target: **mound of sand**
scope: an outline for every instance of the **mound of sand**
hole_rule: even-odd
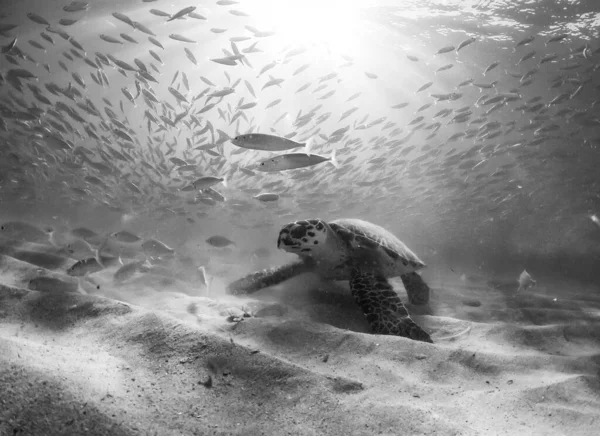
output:
[[[432,333],[433,345],[396,337],[371,335],[362,314],[343,285],[324,284],[306,275],[242,299],[224,296],[219,281],[211,291],[193,286],[179,293],[177,282],[135,282],[118,288],[111,283],[111,272],[94,274],[99,287],[95,296],[52,289],[28,290],[30,280],[41,275],[69,281],[64,271],[72,262],[55,253],[36,256],[4,246],[0,254],[0,435],[232,435],[424,435],[598,435],[600,408],[600,289],[586,289],[576,283],[546,283],[538,276],[539,286],[519,295],[505,278],[472,277],[432,270],[424,274],[434,290],[430,314],[412,309],[415,320]],[[242,322],[227,322],[228,314],[239,317]],[[401,281],[393,282],[404,299]]]

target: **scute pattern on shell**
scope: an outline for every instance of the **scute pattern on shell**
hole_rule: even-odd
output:
[[[390,232],[382,227],[359,219],[338,219],[329,223],[332,228],[340,238],[349,243],[355,242],[358,238],[363,247],[376,249],[380,247],[393,259],[398,262],[409,265],[417,271],[427,265],[400,240]],[[374,245],[370,246],[371,242]]]

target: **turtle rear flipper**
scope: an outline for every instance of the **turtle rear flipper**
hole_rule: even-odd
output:
[[[354,269],[351,274],[351,278],[349,284],[353,297],[362,310],[374,333],[401,336],[420,341],[432,343],[430,335],[426,332],[411,319],[406,309],[398,296],[386,279],[382,276],[374,273],[358,269]]]
[[[236,295],[252,293],[256,292],[264,288],[279,284],[293,277],[306,272],[312,271],[312,267],[303,261],[302,261],[278,267],[252,273],[229,284],[226,289],[228,294]]]
[[[408,299],[411,304],[416,305],[426,305],[429,301],[430,293],[430,289],[428,285],[424,282],[420,275],[415,272],[404,274],[401,277],[402,281],[407,292]]]

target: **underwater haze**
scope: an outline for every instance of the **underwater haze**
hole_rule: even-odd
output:
[[[249,353],[227,348],[230,340],[248,347],[272,374],[257,372],[269,385],[282,372],[306,381],[310,398],[323,398],[324,405],[304,403],[296,389],[265,390],[262,403],[284,422],[289,411],[295,420],[282,427],[294,434],[420,434],[592,434],[598,419],[600,383],[600,6],[599,0],[388,0],[210,0],[4,0],[0,4],[0,308],[2,343],[18,354],[11,325],[26,322],[62,331],[63,346],[93,357],[80,335],[89,335],[110,356],[97,365],[110,368],[138,359],[115,349],[115,341],[146,341],[145,331],[132,338],[118,320],[125,316],[136,331],[140,324],[175,338],[169,355],[147,344],[148,365],[137,376],[156,369],[152,359],[190,359],[192,348],[208,364],[201,390],[225,389],[222,367],[237,380]],[[193,414],[217,417],[223,434],[280,434],[281,428],[258,419],[248,400],[220,391]],[[357,294],[363,283],[367,291],[394,288],[399,294],[400,327],[379,329]],[[197,422],[208,435],[207,417],[183,424],[174,417],[154,422],[154,410],[136,406],[142,434],[194,434]],[[28,428],[28,418],[15,408],[0,416],[0,433],[24,429],[34,434],[65,434],[41,420]],[[53,318],[84,302],[103,306],[74,320],[101,317],[105,322],[71,331]],[[318,247],[304,248],[310,238],[326,253],[315,268],[287,266]],[[187,343],[192,326],[213,338],[204,352]],[[323,266],[338,256],[358,268],[338,270],[335,285]],[[367,256],[380,270],[359,279],[361,255]],[[115,385],[105,385],[119,409],[130,407]],[[139,434],[121,417],[109,422],[125,434]],[[432,302],[425,311],[414,302],[430,287]],[[197,401],[174,391],[163,405]],[[71,392],[76,403],[98,402],[81,391]],[[89,371],[94,380],[104,375],[79,367],[53,376]],[[358,229],[333,220],[359,218]],[[347,244],[345,252],[331,242],[333,233]],[[372,418],[362,418],[364,403],[372,407]],[[328,242],[311,232],[326,227]],[[362,367],[381,363],[378,370],[364,374]],[[490,380],[513,394],[510,402]],[[46,341],[32,329],[28,341]],[[95,403],[103,417],[115,412]],[[236,364],[214,364],[225,356]],[[408,357],[394,354],[406,346]],[[62,298],[47,307],[51,295]],[[503,416],[494,422],[492,408]]]
[[[590,218],[600,210],[597,165],[600,159],[599,6],[593,1],[503,2],[499,1],[303,2],[256,0],[194,3],[193,13],[168,22],[169,16],[189,5],[180,2],[140,1],[58,2],[2,1],[2,164],[1,187],[2,215],[48,224],[54,215],[72,225],[85,225],[102,231],[123,227],[122,217],[131,217],[126,225],[175,244],[220,231],[249,250],[261,240],[272,249],[280,225],[301,218],[360,217],[388,228],[432,262],[450,258],[495,268],[493,264],[532,262],[563,274],[591,275],[599,259],[600,228]],[[237,147],[229,139],[254,131],[312,143],[311,152],[328,157],[335,150],[339,168],[326,162],[310,167],[271,173],[252,172],[252,166],[276,154]],[[212,193],[180,190],[201,176],[227,177],[227,186],[216,184]],[[254,197],[265,192],[278,195],[278,201],[262,202]]]

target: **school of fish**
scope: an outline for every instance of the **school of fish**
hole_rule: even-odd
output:
[[[212,217],[246,228],[267,226],[285,219],[321,213],[328,217],[353,216],[369,218],[376,209],[379,223],[412,217],[440,228],[453,226],[457,216],[465,217],[463,232],[496,224],[510,216],[524,200],[558,218],[576,212],[594,214],[599,208],[597,163],[600,159],[600,45],[597,38],[571,35],[568,30],[515,31],[514,38],[499,40],[466,32],[453,32],[444,38],[448,45],[433,47],[415,37],[415,47],[395,50],[386,60],[402,70],[416,69],[410,80],[394,77],[361,63],[353,53],[331,53],[329,72],[311,54],[312,47],[294,43],[279,52],[268,52],[266,41],[279,37],[274,31],[257,27],[241,1],[220,0],[206,7],[156,8],[151,0],[139,0],[138,5],[123,12],[96,11],[92,1],[63,2],[49,17],[33,12],[0,16],[0,200],[25,202],[51,195],[76,204],[103,205],[113,211],[144,214],[158,220],[181,216],[190,226]],[[547,204],[547,198],[570,198],[569,204]],[[233,242],[214,238],[215,247]],[[379,95],[378,108],[366,103]],[[133,271],[152,267],[141,262]],[[161,243],[145,241],[149,248]]]

